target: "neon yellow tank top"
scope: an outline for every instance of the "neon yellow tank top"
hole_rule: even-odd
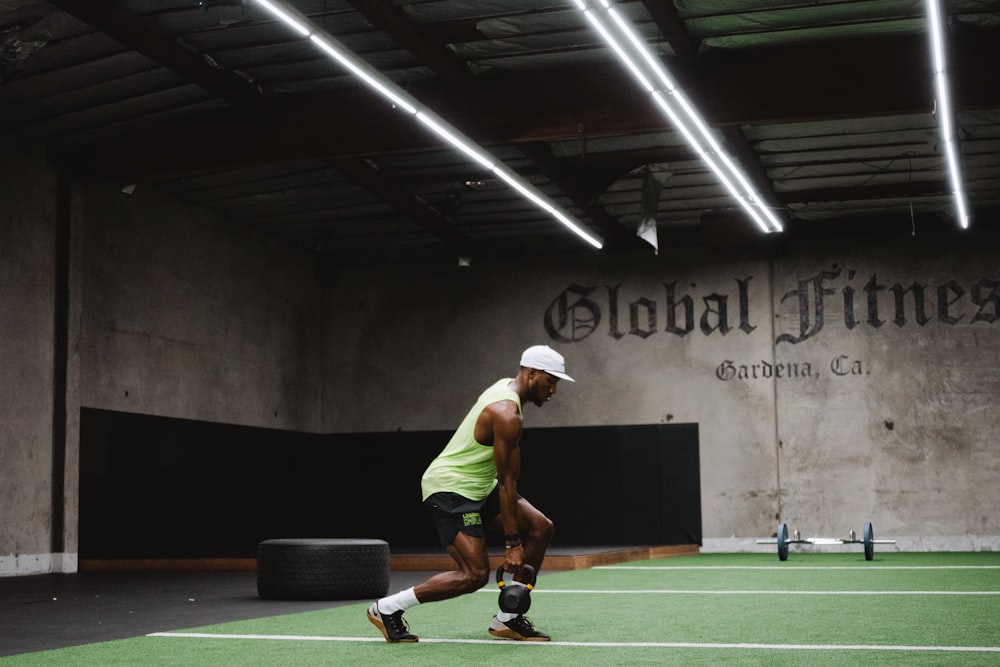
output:
[[[454,492],[472,500],[482,500],[490,494],[497,484],[497,471],[492,448],[476,442],[474,435],[475,424],[479,416],[487,406],[505,400],[515,401],[519,414],[522,408],[519,396],[507,386],[513,378],[506,378],[498,381],[483,392],[439,455],[430,463],[421,480],[423,500],[436,492]]]

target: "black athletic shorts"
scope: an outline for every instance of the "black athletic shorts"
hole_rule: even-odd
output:
[[[499,485],[485,499],[476,501],[452,492],[440,492],[432,494],[424,502],[437,527],[442,547],[452,545],[459,531],[474,537],[485,537],[486,529],[484,523],[489,521],[499,514]]]

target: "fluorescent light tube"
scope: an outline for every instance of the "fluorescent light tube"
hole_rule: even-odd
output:
[[[303,37],[309,37],[310,31],[303,22],[298,19],[281,7],[267,0],[255,0],[274,16],[292,28]]]
[[[574,0],[576,5],[626,68],[630,71],[642,87],[652,94],[655,102],[696,153],[706,164],[730,193],[764,232],[779,232],[783,230],[781,222],[755,190],[742,170],[723,150],[698,112],[676,85],[662,61],[656,56],[627,19],[607,0]]]
[[[368,86],[390,100],[393,105],[411,114],[417,114],[416,107],[396,91],[379,79],[382,75],[369,66],[365,67],[366,63],[360,63],[348,53],[343,51],[335,45],[325,36],[313,33],[308,35],[310,40],[352,73],[363,81]]]
[[[950,96],[944,50],[943,18],[938,0],[927,0],[926,5],[930,29],[929,34],[936,101],[936,112],[945,154],[958,222],[963,229],[968,228],[969,219],[958,157],[958,138]]]
[[[603,240],[590,232],[576,219],[549,199],[521,176],[507,168],[474,142],[414,98],[390,79],[347,48],[335,38],[316,26],[281,0],[254,0],[281,21],[309,40],[321,50],[369,87],[384,97],[395,107],[409,114],[438,136],[472,160],[495,173],[519,193],[597,249],[603,248]]]
[[[444,121],[425,111],[416,111],[416,118],[427,126],[436,134],[445,140],[457,149],[482,166],[491,171],[494,169],[495,163],[491,157],[481,150],[472,142],[455,130],[447,126]]]

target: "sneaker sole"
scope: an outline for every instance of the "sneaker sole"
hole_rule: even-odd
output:
[[[545,642],[550,641],[550,637],[526,637],[512,630],[508,629],[499,630],[491,628],[489,630],[489,634],[496,637],[518,641],[541,642]]]
[[[409,638],[394,640],[390,638],[382,621],[368,612],[366,615],[369,621],[378,628],[388,643],[417,643],[419,639],[415,637],[411,639]]]

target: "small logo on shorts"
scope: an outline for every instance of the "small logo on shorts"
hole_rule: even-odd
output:
[[[465,526],[478,525],[482,525],[482,519],[480,513],[476,512],[466,513],[462,515],[463,523]]]

